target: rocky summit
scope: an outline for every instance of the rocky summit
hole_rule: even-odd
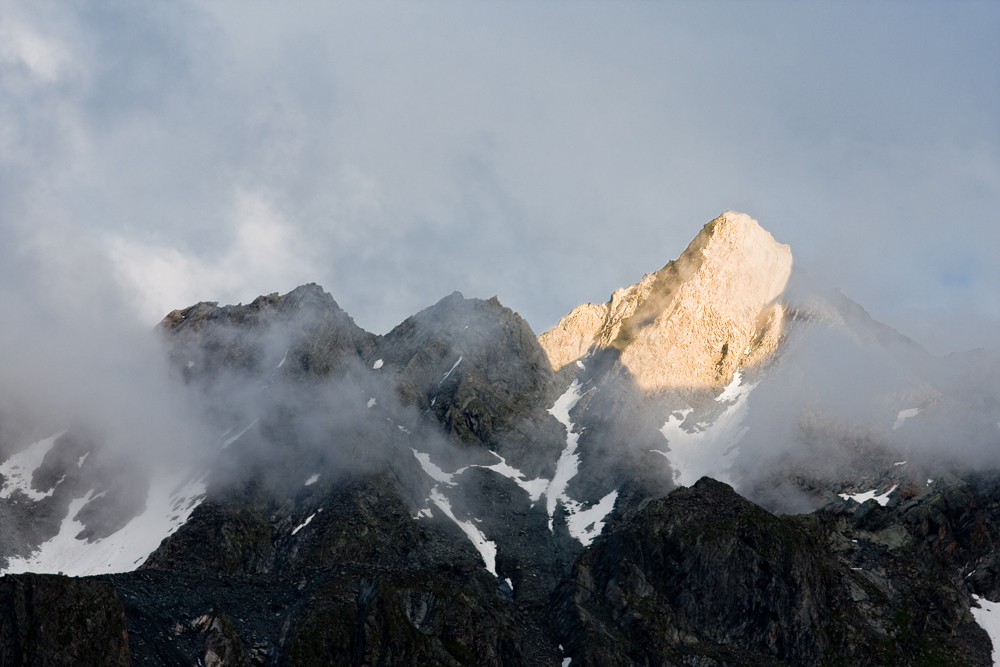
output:
[[[1000,356],[990,350],[938,359],[837,291],[812,290],[789,250],[747,215],[727,212],[705,225],[679,257],[601,303],[580,305],[541,336],[499,300],[449,295],[380,336],[366,332],[319,286],[312,284],[233,306],[204,302],[170,312],[156,329],[172,386],[185,410],[172,415],[175,433],[111,444],[98,424],[55,423],[43,434],[0,441],[0,665],[678,665],[991,665],[1000,630]]]
[[[620,352],[620,360],[643,391],[654,392],[673,387],[722,387],[729,383],[738,368],[767,360],[781,337],[784,311],[779,299],[791,275],[792,258],[789,246],[777,243],[757,222],[744,214],[728,212],[707,224],[680,257],[635,284],[613,293],[609,301],[601,305],[585,304],[572,311],[538,339],[557,370],[595,349],[614,348]]]

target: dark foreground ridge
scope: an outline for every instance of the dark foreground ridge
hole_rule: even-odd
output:
[[[680,488],[617,524],[581,554],[544,609],[525,608],[471,557],[431,566],[326,562],[291,574],[145,569],[132,573],[77,579],[53,575],[15,575],[0,579],[0,630],[3,664],[214,665],[446,664],[557,665],[565,654],[581,665],[669,665],[991,665],[990,642],[969,613],[970,594],[995,595],[1000,582],[995,558],[977,555],[991,552],[1000,511],[1000,486],[984,482],[980,490],[963,485],[888,509],[869,503],[780,518],[740,497],[728,486],[705,477],[692,488]],[[365,539],[389,542],[390,537],[376,528]],[[970,577],[962,574],[975,561],[985,566]]]

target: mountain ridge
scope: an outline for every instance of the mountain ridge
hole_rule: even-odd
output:
[[[980,443],[983,460],[990,461],[1000,397],[963,384],[964,366],[941,373],[936,361],[843,296],[799,291],[790,251],[747,216],[728,212],[707,224],[679,258],[598,306],[578,307],[578,328],[536,337],[524,319],[498,302],[450,294],[381,336],[365,332],[316,284],[231,307],[205,302],[169,313],[158,329],[175,379],[192,398],[203,435],[168,483],[163,470],[105,463],[98,431],[84,439],[72,433],[36,443],[1,467],[0,519],[27,528],[44,506],[52,517],[35,529],[38,541],[0,550],[18,569],[54,563],[53,556],[119,548],[117,526],[156,525],[156,543],[122,572],[86,578],[81,586],[15,573],[3,578],[13,592],[35,584],[65,589],[71,612],[98,589],[125,610],[101,621],[91,641],[126,632],[130,662],[155,665],[430,664],[803,664],[990,664],[988,638],[975,621],[976,605],[1000,597],[995,553],[1000,543],[1000,473],[962,468],[962,450],[939,442]],[[0,616],[23,628],[20,598],[0,586]],[[89,640],[65,615],[49,619],[78,641]],[[745,595],[732,605],[726,581],[736,581]],[[994,371],[986,366],[975,378],[988,384]],[[865,622],[850,625],[845,609]]]

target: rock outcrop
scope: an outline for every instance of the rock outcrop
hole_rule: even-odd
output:
[[[128,666],[132,664],[123,605],[115,590],[106,584],[95,580],[77,579],[56,575],[21,574],[0,578],[0,665],[44,665],[52,667],[86,665]]]
[[[538,338],[556,370],[596,348],[617,348],[622,364],[630,371],[640,389],[652,393],[674,388],[720,387],[728,384],[738,367],[752,365],[766,359],[779,343],[785,310],[778,300],[792,272],[792,258],[789,246],[777,243],[756,221],[745,215],[728,211],[706,225],[680,257],[634,285],[617,291],[604,305],[584,304],[567,315],[552,329]]]
[[[558,636],[576,665],[669,665],[990,665],[988,639],[967,611],[970,597],[960,576],[941,577],[932,547],[925,551],[927,528],[908,517],[934,515],[946,526],[945,503],[932,493],[915,500],[902,510],[904,530],[899,527],[900,513],[883,509],[871,500],[852,513],[846,505],[811,515],[777,517],[741,497],[725,484],[707,478],[653,502],[600,538],[576,563],[572,576],[556,593]],[[970,513],[971,494],[952,501],[952,517]]]

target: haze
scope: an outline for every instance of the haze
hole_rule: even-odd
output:
[[[496,295],[541,333],[580,302],[597,302],[678,255],[703,224],[727,208],[747,212],[792,249],[797,263],[822,284],[838,287],[881,319],[941,353],[994,344],[1000,318],[1000,235],[994,217],[1000,203],[1000,8],[994,3],[428,3],[412,4],[192,2],[142,4],[5,2],[0,10],[0,255],[6,344],[32,347],[38,330],[71,339],[96,321],[144,329],[171,310],[201,300],[237,303],[314,280],[324,286],[363,328],[380,333],[457,288],[470,298]]]

